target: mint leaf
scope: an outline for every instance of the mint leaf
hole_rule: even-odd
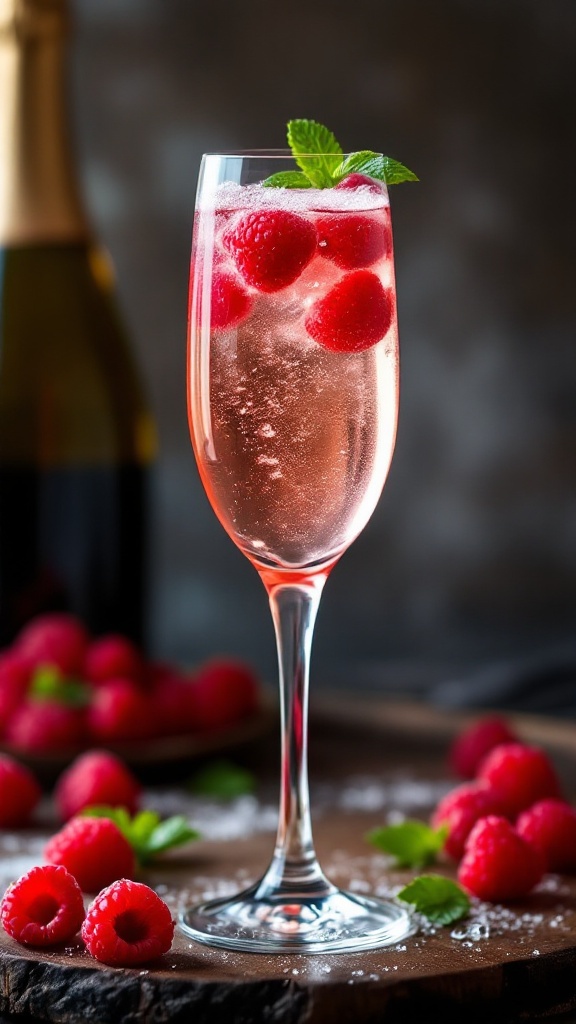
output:
[[[445,842],[447,831],[445,826],[433,829],[421,821],[409,819],[401,823],[375,829],[370,832],[367,837],[370,842],[379,849],[396,857],[398,865],[402,867],[422,867],[435,861]]]
[[[82,681],[66,677],[61,672],[56,666],[46,665],[37,668],[32,678],[30,689],[30,696],[37,701],[54,701],[72,707],[83,707],[88,705],[90,698],[90,687]]]
[[[195,794],[214,797],[225,800],[231,800],[239,796],[254,792],[256,783],[254,775],[247,770],[225,760],[219,760],[210,763],[196,773],[188,784],[188,789]]]
[[[405,166],[397,161],[369,150],[351,153],[334,169],[333,174],[336,184],[350,173],[361,173],[389,184],[395,184],[407,181],[418,181],[417,176]]]
[[[287,131],[288,142],[297,164],[313,185],[319,188],[329,187],[333,185],[333,171],[341,164],[342,154],[342,149],[331,131],[316,121],[303,119],[296,119],[288,122]]]
[[[125,808],[108,806],[93,806],[84,809],[81,813],[85,816],[108,818],[115,823],[132,847],[139,864],[144,865],[161,853],[169,849],[200,837],[200,833],[191,827],[183,815],[177,815],[161,821],[159,816],[156,812],[148,810],[141,811],[131,818]]]
[[[263,181],[262,185],[269,187],[300,188],[312,188],[312,183],[306,174],[300,171],[292,171],[282,171],[272,175]]]
[[[447,925],[462,918],[468,913],[470,906],[469,898],[465,892],[458,884],[443,876],[432,874],[417,877],[398,893],[398,898],[403,901],[412,904],[416,910],[433,922],[440,925]]]

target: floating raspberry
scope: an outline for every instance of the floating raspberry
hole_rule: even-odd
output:
[[[27,823],[41,796],[41,789],[34,776],[30,770],[15,759],[5,754],[0,754],[0,828],[20,827]]]
[[[174,930],[174,925],[169,908],[155,892],[144,884],[122,879],[111,885],[98,895],[89,908],[82,929],[82,937],[89,952],[98,960],[110,966],[133,966],[155,960],[171,948]]]
[[[540,748],[527,746],[520,743],[512,743],[498,746],[492,750],[482,762],[477,777],[478,781],[484,781],[498,792],[505,814],[512,818],[537,801],[549,797],[560,797],[560,785],[553,766],[546,753]]]
[[[489,716],[475,722],[463,731],[454,741],[449,750],[448,759],[451,770],[457,775],[463,778],[470,779],[474,778],[484,757],[497,746],[506,743],[513,743],[517,741],[517,737],[504,718],[497,716]]]
[[[316,231],[312,223],[299,215],[283,210],[263,210],[244,213],[235,225],[225,230],[223,240],[225,247],[232,256],[237,268],[245,282],[262,292],[271,293],[283,289],[295,281],[312,258],[316,249]]]
[[[235,326],[248,317],[253,305],[253,299],[237,277],[227,272],[214,270],[212,281],[210,317],[212,329],[224,329]]]
[[[496,792],[486,784],[477,783],[458,786],[447,794],[439,803],[430,822],[435,829],[444,824],[449,830],[444,847],[447,854],[455,860],[459,860],[463,855],[466,841],[474,825],[480,818],[501,813],[501,806]]]
[[[199,668],[192,686],[192,697],[194,714],[198,729],[213,729],[230,725],[248,716],[256,711],[259,703],[259,683],[254,671],[247,665],[231,659],[214,659],[205,663]]]
[[[345,270],[351,270],[370,266],[391,252],[391,235],[386,221],[380,211],[379,215],[349,213],[329,214],[318,218],[316,225],[318,236],[318,254],[333,261],[336,265]]]
[[[343,276],[327,293],[312,306],[305,321],[306,328],[311,337],[324,347],[334,351],[359,352],[374,345],[385,336],[392,322],[394,311],[394,295],[391,289],[384,289],[378,277],[370,271],[359,270]]]
[[[567,803],[561,800],[550,798],[538,802],[523,812],[516,823],[516,831],[543,855],[548,871],[561,872],[576,872],[576,810]]]
[[[144,672],[144,660],[136,645],[126,637],[114,633],[100,637],[91,643],[86,652],[84,668],[84,676],[95,685],[116,678],[125,678],[138,682],[142,679]]]
[[[15,641],[15,649],[34,666],[48,664],[56,666],[66,675],[73,675],[82,673],[85,654],[89,639],[87,631],[79,620],[70,614],[54,613],[40,616],[31,621],[21,632]]]
[[[15,651],[8,651],[0,656],[0,736],[4,731],[11,717],[24,700],[27,692],[31,674],[31,669],[29,663]]]
[[[362,187],[369,188],[372,192],[381,193],[385,190],[382,183],[375,179],[363,174],[354,172],[348,175],[335,186],[336,189],[356,189]]]
[[[481,899],[494,902],[518,899],[527,894],[541,878],[544,872],[544,863],[540,854],[518,834],[505,818],[492,815],[479,820],[473,828],[466,843],[465,853],[458,869],[458,879],[463,886]]]
[[[47,865],[35,867],[21,877],[7,889],[2,902],[0,913],[3,926],[8,934],[19,942],[27,945],[43,947],[67,941],[78,932],[84,919],[84,908],[81,890],[75,878],[62,866]]]
[[[129,679],[115,679],[102,684],[95,691],[88,712],[88,726],[91,736],[99,742],[120,742],[148,738],[157,731],[150,698]]]
[[[13,715],[6,729],[6,740],[17,749],[29,752],[67,751],[75,749],[84,743],[86,736],[86,723],[84,709],[66,705],[58,701],[28,699]]]
[[[97,892],[122,877],[132,877],[136,869],[135,856],[131,845],[114,822],[107,818],[85,817],[80,816],[71,819],[64,827],[49,840],[44,849],[45,860],[49,863],[63,865],[76,879],[83,892]]]
[[[61,819],[65,821],[80,813],[86,806],[105,805],[113,807],[124,807],[131,814],[136,813],[140,791],[140,783],[120,758],[106,751],[92,750],[81,755],[65,770],[58,780],[54,794],[56,805]]]

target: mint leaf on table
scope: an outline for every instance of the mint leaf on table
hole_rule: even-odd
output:
[[[269,187],[300,188],[332,188],[351,173],[361,173],[391,185],[407,181],[418,181],[417,176],[400,162],[369,150],[360,151],[344,156],[342,148],[331,131],[317,121],[306,119],[295,119],[288,122],[287,129],[288,142],[300,171],[283,171],[272,175],[263,181],[263,185]]]
[[[208,796],[226,800],[231,800],[239,796],[253,793],[256,785],[255,777],[251,772],[226,760],[218,760],[208,764],[198,771],[190,780],[187,788],[196,795]]]
[[[398,899],[411,904],[430,921],[439,925],[446,925],[458,920],[467,915],[470,907],[470,901],[464,890],[456,883],[441,875],[430,874],[417,877],[400,891],[397,895]]]
[[[374,829],[367,836],[368,841],[381,850],[394,856],[399,866],[420,868],[434,862],[444,845],[448,831],[444,825],[434,829],[419,820],[408,819],[403,822]]]
[[[124,808],[104,805],[86,808],[82,812],[84,816],[107,818],[113,821],[133,848],[138,864],[144,865],[161,853],[176,846],[200,838],[200,833],[191,827],[183,815],[176,815],[164,820],[154,811],[144,810],[131,817]]]
[[[50,665],[37,667],[32,678],[29,694],[34,701],[54,701],[70,707],[85,707],[90,701],[90,689],[89,685],[79,680],[64,676],[56,666]]]

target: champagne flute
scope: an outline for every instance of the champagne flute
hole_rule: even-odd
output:
[[[268,594],[278,647],[281,715],[281,782],[278,832],[271,863],[263,878],[239,895],[186,908],[179,923],[186,934],[209,945],[260,952],[347,952],[395,943],[411,931],[410,915],[399,904],[340,891],[327,879],[317,861],[312,840],[307,773],[307,720],[309,663],[313,629],[323,586],[333,566],[366,524],[381,494],[394,449],[398,402],[398,349],[390,209],[385,185],[356,175],[329,189],[266,188],[261,182],[290,165],[291,154],[280,150],[203,156],[199,181],[192,254],[187,384],[190,431],[200,476],[214,510],[228,534],[258,571]]]

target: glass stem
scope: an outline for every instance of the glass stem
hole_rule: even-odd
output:
[[[313,630],[325,578],[322,574],[297,584],[269,583],[267,587],[276,636],[278,653],[281,709],[281,785],[279,819],[275,850],[271,864],[259,887],[258,896],[263,897],[282,890],[283,894],[324,896],[336,890],[322,874],[314,852],[310,814],[307,760],[309,670]]]

